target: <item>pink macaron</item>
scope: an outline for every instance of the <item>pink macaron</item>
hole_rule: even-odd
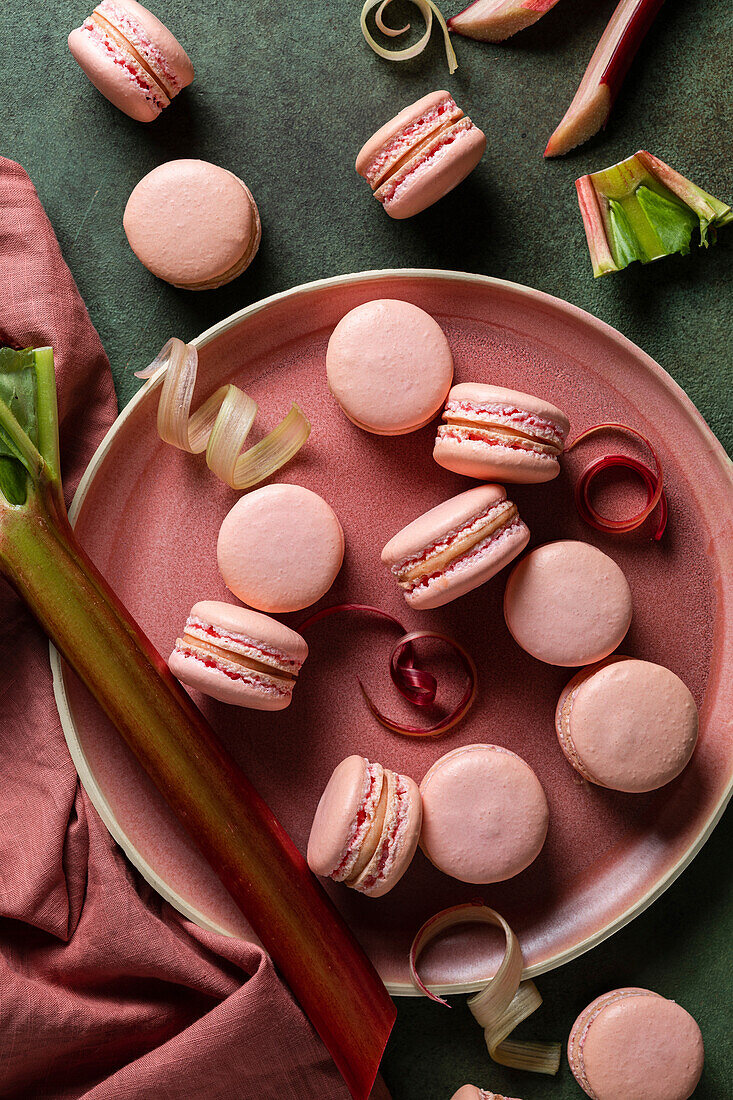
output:
[[[443,415],[444,422],[438,429],[433,455],[438,464],[456,473],[485,480],[516,483],[537,483],[549,481],[558,475],[560,467],[558,459],[563,450],[569,429],[569,420],[561,410],[541,399],[521,392],[477,383],[462,383],[451,388]]]
[[[420,835],[422,808],[419,790],[412,779],[389,770],[360,756],[352,755],[341,762],[334,771],[321,797],[312,826],[307,849],[307,861],[314,873],[344,884],[371,897],[380,897],[392,889],[404,874],[413,858]]]
[[[615,790],[633,793],[655,790],[669,782],[681,773],[691,758],[698,737],[698,711],[691,693],[684,683],[669,669],[651,662],[620,656],[615,656],[581,671],[571,680],[560,697],[556,711],[556,728],[561,747],[572,766],[589,782]]]
[[[675,1002],[646,989],[632,988],[617,989],[596,999],[580,1015],[573,1026],[568,1045],[568,1060],[574,1076],[586,1094],[596,1100],[689,1100],[701,1077],[704,1060],[703,1041],[699,1026],[690,1014]]]
[[[221,526],[217,543],[217,556],[220,573],[226,585],[240,600],[263,611],[278,613],[292,612],[310,606],[322,597],[332,585],[342,565],[345,543],[343,530],[337,516],[323,498],[301,486],[289,484],[271,484],[241,497],[226,516]]]
[[[516,1100],[516,1098],[509,1098],[491,1091],[482,1089],[470,1084],[461,1087],[453,1096],[450,1100]]]
[[[453,377],[453,360],[449,344],[440,326],[427,312],[403,300],[383,299],[364,303],[347,313],[334,329],[327,348],[326,367],[329,388],[350,420],[366,431],[381,435],[399,435],[418,430],[435,417],[443,404]]]
[[[435,507],[408,525],[388,542],[381,553],[382,560],[391,570],[403,592],[406,602],[414,608],[427,609],[439,607],[471,591],[491,578],[519,554],[529,541],[529,530],[519,516],[515,505],[506,499],[506,492],[501,485],[490,484],[475,487]]]
[[[220,701],[252,709],[274,711],[286,708],[290,702],[299,671],[308,654],[308,645],[299,634],[266,615],[230,604],[214,601],[202,601],[193,606],[184,627],[183,636],[178,638],[168,663],[171,671],[182,683]]]
[[[486,147],[486,137],[461,110],[447,91],[441,90],[427,95],[405,109],[378,130],[363,146],[356,159],[356,170],[370,185],[376,198],[393,219],[408,218],[428,208],[464,180],[477,165]]]
[[[133,119],[144,122],[153,121],[179,92],[193,81],[194,71],[190,59],[175,37],[152,13],[134,0],[103,0],[81,26],[70,33],[68,43],[72,55],[95,87],[113,104]]]
[[[594,663],[609,655],[620,643],[628,631],[632,615],[632,599],[630,587],[621,569],[609,556],[590,544],[566,540],[544,544],[530,552],[514,567],[507,581],[504,602],[504,612],[507,625],[516,642],[534,657],[549,664],[572,667]]]
[[[533,862],[544,845],[549,822],[549,807],[542,787],[532,768],[514,752],[495,745],[475,744],[454,749],[439,759],[429,770],[420,784],[423,806],[423,822],[420,844],[426,856],[444,873],[464,882],[486,884],[506,880],[518,874]]]
[[[250,264],[258,249],[261,236],[261,227],[258,209],[250,191],[242,181],[230,171],[205,161],[184,159],[165,162],[142,178],[131,193],[124,212],[123,226],[132,250],[145,267],[160,279],[184,289],[195,290],[215,289],[238,277]]]

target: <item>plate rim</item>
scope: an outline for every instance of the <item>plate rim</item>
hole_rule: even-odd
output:
[[[189,342],[199,349],[276,303],[321,289],[387,278],[454,281],[504,288],[577,318],[597,329],[643,362],[688,413],[707,442],[710,457],[716,459],[733,486],[733,465],[724,448],[686,392],[659,363],[611,325],[572,303],[545,292],[511,281],[475,273],[428,268],[386,268],[337,275],[300,284],[258,300],[215,323]],[[182,915],[205,929],[231,937],[233,933],[213,921],[170,887],[142,856],[117,820],[106,797],[96,781],[77,734],[63,679],[63,664],[59,652],[49,643],[54,695],[66,743],[83,787],[112,837],[147,882]],[[609,938],[639,916],[675,882],[700,851],[719,822],[733,793],[732,774],[728,785],[704,829],[661,880],[626,910],[591,935],[542,962],[523,969],[523,979],[532,978],[573,961]],[[69,518],[73,525],[99,468],[118,434],[141,403],[161,385],[165,368],[161,367],[146,382],[119,413],[95,451],[80,480],[69,509]],[[475,982],[441,983],[430,987],[433,992],[443,995],[475,992],[483,987],[485,980]],[[392,996],[420,995],[408,982],[387,982],[386,987]]]

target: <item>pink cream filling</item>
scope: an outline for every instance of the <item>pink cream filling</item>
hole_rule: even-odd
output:
[[[402,776],[398,775],[395,790],[396,801],[394,818],[387,834],[382,837],[380,853],[377,864],[372,874],[356,887],[362,892],[367,892],[388,875],[401,848],[400,839],[405,830],[409,811],[409,799],[407,787]]]
[[[474,547],[466,554],[458,558],[445,569],[437,571],[431,574],[427,574],[418,579],[405,591],[410,594],[428,585],[439,577],[449,576],[461,571],[501,541],[506,539],[512,532],[525,527],[524,523],[517,514],[512,521],[488,536]]]
[[[554,461],[556,460],[556,456],[537,449],[537,444],[530,440],[514,439],[508,437],[500,439],[488,439],[479,432],[478,425],[475,430],[464,426],[448,425],[441,425],[438,430],[436,441],[447,438],[452,439],[460,443],[469,441],[478,443],[490,447],[506,448],[525,451],[533,453],[539,457]]]
[[[434,553],[440,553],[451,545],[454,541],[477,527],[499,509],[504,508],[508,502],[503,500],[488,507],[459,526],[451,529],[423,549],[419,553],[400,560],[391,566],[391,571],[398,576],[404,569],[413,567],[423,562]],[[497,536],[504,528],[492,533]],[[479,542],[476,548],[484,544]]]
[[[567,434],[560,425],[537,415],[515,407],[497,404],[488,404],[451,400],[445,405],[444,418],[450,415],[468,418],[476,418],[478,423],[485,419],[490,424],[498,423],[512,427],[544,442],[548,442],[562,449]]]
[[[385,205],[395,199],[398,193],[407,182],[424,173],[428,168],[433,169],[436,162],[442,159],[449,147],[464,135],[476,128],[471,124],[463,129],[452,129],[446,132],[445,136],[441,142],[431,150],[425,152],[405,174],[399,173],[399,179],[386,181],[375,194],[379,201]]]
[[[449,98],[427,112],[414,122],[405,127],[402,131],[377,153],[367,167],[364,174],[366,179],[372,186],[390,162],[399,160],[402,156],[438,123],[446,113],[459,110],[453,99]]]
[[[172,99],[181,89],[178,78],[175,73],[170,67],[165,56],[145,33],[141,25],[133,21],[129,14],[117,6],[110,0],[103,0],[96,9],[119,29],[156,72],[164,83],[164,89]]]
[[[87,19],[81,29],[92,37],[96,43],[109,53],[114,64],[125,70],[131,81],[137,85],[155,105],[161,110],[168,104],[162,100],[159,90],[153,86],[144,70],[137,64],[133,58],[122,53],[116,43],[96,24]]]
[[[330,875],[334,881],[343,881],[349,877],[358,858],[359,853],[374,820],[381,793],[383,777],[383,770],[380,766],[368,763],[365,784],[361,806],[352,822],[346,842],[337,865]]]
[[[234,632],[227,632],[194,617],[188,617],[185,630],[190,633],[196,631],[218,643],[222,642],[234,652],[239,652],[254,659],[292,673],[296,673],[302,666],[302,662],[281,651],[274,647],[269,647],[254,639]]]
[[[285,687],[271,680],[264,675],[258,675],[256,671],[242,668],[227,667],[211,655],[195,651],[180,639],[176,642],[175,651],[188,659],[197,660],[208,668],[215,670],[232,680],[247,683],[266,693],[280,697],[290,696],[292,692],[292,684]]]

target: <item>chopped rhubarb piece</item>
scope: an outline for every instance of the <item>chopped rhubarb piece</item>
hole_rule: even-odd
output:
[[[595,278],[619,270],[636,260],[645,263],[676,252],[685,255],[689,252],[695,228],[699,229],[700,243],[706,247],[715,241],[717,229],[733,220],[731,207],[710,195],[648,152],[640,151],[625,160],[605,170],[581,177],[575,182]]]
[[[504,40],[539,20],[545,13],[555,6],[558,0],[475,0],[459,13],[448,20],[448,27],[450,31],[479,40],[497,42]]]
[[[636,53],[665,0],[621,0],[598,44],[570,106],[548,142],[544,155],[550,157],[562,155],[586,141],[605,126],[615,99]]]

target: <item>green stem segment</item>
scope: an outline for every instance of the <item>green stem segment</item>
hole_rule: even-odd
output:
[[[54,378],[38,359],[38,441],[42,452],[27,438],[22,463],[28,474],[28,492],[23,505],[0,502],[0,569],[26,603],[46,633],[99,703],[244,913],[328,1049],[356,1100],[367,1100],[396,1014],[393,1004],[374,969],[282,827],[220,743],[216,735],[78,543],[65,513],[58,477]],[[16,446],[24,432],[4,402],[0,401],[0,426]],[[33,461],[34,453],[41,458],[41,470]]]
[[[595,278],[622,269],[635,260],[646,263],[677,252],[685,255],[689,252],[694,231],[699,228],[700,244],[706,247],[715,241],[718,228],[733,220],[732,209],[703,190],[646,151],[640,151],[625,160],[607,169],[582,177],[575,182]]]

